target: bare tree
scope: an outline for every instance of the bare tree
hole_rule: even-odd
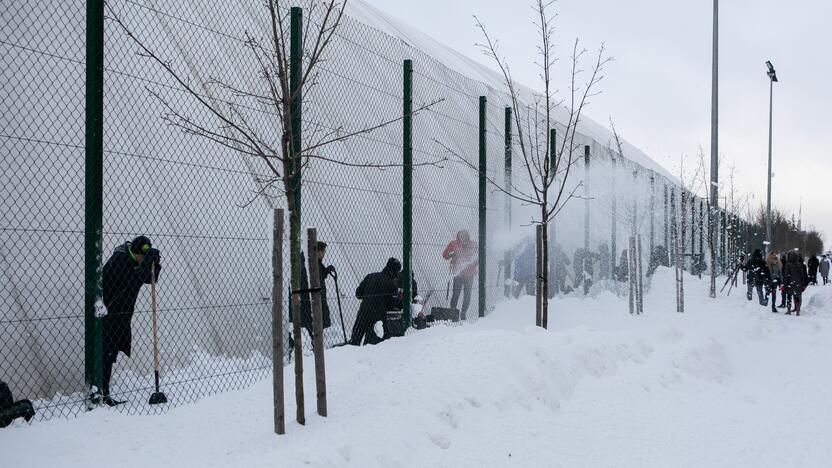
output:
[[[575,140],[582,113],[592,97],[597,95],[596,86],[603,78],[603,68],[612,59],[606,55],[604,45],[600,46],[588,72],[581,67],[588,51],[581,47],[578,39],[574,41],[569,63],[569,85],[566,100],[557,98],[553,75],[557,59],[554,52],[554,20],[556,16],[552,10],[553,1],[536,0],[533,4],[534,16],[533,22],[540,40],[537,50],[542,92],[526,93],[514,79],[507,59],[500,53],[497,40],[493,39],[482,22],[475,16],[475,23],[485,40],[478,45],[486,56],[493,60],[501,72],[513,110],[513,116],[522,163],[528,177],[529,186],[506,185],[485,174],[486,180],[500,192],[527,205],[535,206],[540,217],[531,221],[543,225],[542,253],[543,257],[543,272],[538,281],[542,281],[541,322],[539,326],[548,327],[549,224],[569,200],[575,196],[583,182],[573,183],[570,172],[573,166],[580,158]],[[552,140],[556,122],[553,114],[559,109],[565,109],[566,117],[556,143]],[[440,142],[446,151],[474,170],[479,172],[479,168]]]
[[[300,221],[296,203],[302,186],[301,173],[312,159],[346,166],[380,169],[402,165],[371,162],[352,163],[328,158],[320,152],[327,146],[373,132],[403,120],[403,115],[390,116],[366,127],[347,128],[343,125],[330,127],[315,123],[301,138],[292,124],[301,112],[300,97],[318,83],[322,64],[341,24],[347,0],[302,0],[291,3],[304,7],[307,16],[316,20],[307,22],[302,31],[302,57],[293,57],[290,50],[290,11],[287,3],[279,0],[261,1],[264,24],[269,24],[264,38],[244,30],[242,45],[245,53],[258,73],[249,88],[243,88],[219,77],[201,76],[195,70],[177,66],[156,52],[107,5],[108,15],[138,47],[141,55],[157,65],[191,98],[196,101],[202,113],[197,116],[184,112],[157,91],[147,89],[166,109],[164,120],[188,134],[204,138],[251,160],[258,161],[267,167],[268,177],[255,179],[260,188],[251,201],[273,189],[285,196],[290,216],[289,231],[290,245],[291,291],[300,290]],[[296,383],[297,421],[302,425],[305,421],[303,405],[301,335],[298,294],[291,294]],[[275,124],[260,125],[256,123],[263,109],[277,116]],[[300,60],[300,75],[293,78],[291,74],[293,60]],[[413,109],[412,116],[438,103],[441,99]],[[441,159],[412,166],[439,165],[446,159]]]

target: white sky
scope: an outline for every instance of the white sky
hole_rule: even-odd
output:
[[[764,61],[772,60],[780,81],[774,88],[773,205],[796,214],[802,197],[804,226],[813,225],[826,234],[825,239],[832,243],[832,206],[828,184],[832,170],[826,137],[830,135],[829,114],[832,100],[832,0],[723,0],[720,5],[720,135],[721,174],[727,175],[729,165],[735,165],[737,190],[752,195],[751,204],[765,203],[769,91]],[[603,125],[612,117],[621,136],[676,174],[681,155],[691,156],[685,167],[693,167],[700,144],[710,154],[710,101],[712,0],[559,0],[555,3],[557,51],[565,66],[573,40],[578,36],[587,49],[595,49],[603,41],[615,61],[609,65],[601,88],[604,93],[593,100],[586,114]],[[471,16],[476,14],[500,43],[518,81],[539,89],[535,50],[538,40],[533,31],[531,1],[461,0],[365,0],[371,4],[426,33],[441,42],[492,68],[493,64],[473,45],[481,39]],[[564,90],[567,71],[563,65],[556,73]]]

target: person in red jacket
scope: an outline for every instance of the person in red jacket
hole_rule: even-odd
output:
[[[457,308],[460,292],[463,292],[463,301],[460,313],[461,318],[464,319],[470,303],[472,287],[474,279],[477,274],[478,261],[477,254],[477,246],[476,242],[472,241],[467,230],[461,230],[456,234],[456,239],[451,241],[444,250],[442,255],[444,259],[450,260],[450,269],[453,280],[453,289],[450,307],[453,309]]]

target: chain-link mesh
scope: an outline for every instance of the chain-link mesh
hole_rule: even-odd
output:
[[[199,100],[240,113],[247,124],[280,145],[280,114],[255,94],[263,91],[262,75],[245,37],[268,41],[269,20],[260,2],[211,2],[211,9],[200,3],[141,0],[111,0],[106,5],[104,58],[103,250],[105,301],[104,352],[123,351],[114,364],[109,396],[127,403],[116,407],[126,413],[152,413],[211,394],[246,386],[269,375],[272,356],[272,208],[287,208],[281,184],[263,161],[182,128],[182,116],[193,125],[221,133],[226,130]],[[15,0],[4,3],[0,47],[2,54],[0,216],[0,376],[17,396],[34,400],[39,417],[71,416],[84,411],[89,390],[85,382],[84,240],[85,4],[79,1],[45,5]],[[503,181],[505,148],[504,110],[510,101],[502,90],[456,71],[419,48],[347,15],[342,22],[303,100],[304,140],[357,131],[403,115],[403,60],[413,60],[413,108],[422,110],[413,117],[413,274],[427,311],[437,307],[462,309],[463,321],[436,321],[434,325],[476,320],[480,308],[477,268],[486,269],[486,311],[507,291],[519,295],[528,280],[527,225],[537,214],[490,185],[486,198],[487,262],[477,265],[476,243],[480,241],[478,183],[479,96],[486,96],[486,174],[492,181]],[[359,327],[356,289],[368,273],[381,271],[389,257],[402,258],[402,123],[395,123],[319,148],[303,170],[302,227],[314,226],[328,246],[322,264],[334,266],[336,274],[326,277],[326,347],[345,344]],[[597,134],[577,136],[577,143],[590,145],[590,172],[577,163],[572,178],[587,184],[555,219],[552,263],[559,293],[580,288],[587,277],[599,288],[616,289],[616,262],[631,233],[645,235],[645,264],[655,246],[668,244],[666,187],[676,187],[674,179],[615,155]],[[135,256],[145,252],[126,242],[145,235],[161,253],[156,310],[162,386],[170,404],[149,406],[146,398],[154,391],[152,313],[147,266]],[[159,63],[143,54],[125,29],[179,74],[196,93],[190,93]],[[527,180],[516,137],[512,135],[514,184]],[[470,236],[451,261],[448,248],[464,230]],[[113,298],[136,293],[137,300],[116,311]],[[303,18],[313,29],[322,19],[318,9]],[[284,329],[288,331],[289,284],[285,284]],[[284,248],[284,277],[289,279],[288,232]],[[312,352],[308,333],[304,331],[304,355]],[[597,263],[591,268],[582,259],[591,253]],[[114,292],[112,270],[121,272]],[[288,338],[284,356],[293,359]],[[690,243],[702,253],[702,240]],[[739,219],[728,224],[739,233]],[[306,251],[305,229],[300,244]]]

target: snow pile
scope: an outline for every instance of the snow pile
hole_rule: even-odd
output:
[[[805,318],[787,317],[746,301],[743,287],[714,301],[707,298],[707,281],[686,276],[687,314],[676,314],[672,270],[658,270],[642,316],[629,316],[626,299],[605,292],[586,299],[574,295],[552,301],[550,316],[551,332],[533,327],[533,297],[501,304],[491,317],[463,327],[436,327],[373,347],[332,349],[327,352],[329,418],[309,414],[305,428],[289,422],[286,437],[273,435],[270,379],[239,392],[217,395],[159,416],[124,416],[114,411],[97,410],[73,420],[46,421],[2,431],[0,450],[14,466],[94,466],[237,466],[394,467],[525,466],[827,466],[832,454],[828,441],[832,433],[832,376],[829,358],[832,347],[832,288],[809,288]],[[307,374],[307,413],[314,412],[314,380]]]

